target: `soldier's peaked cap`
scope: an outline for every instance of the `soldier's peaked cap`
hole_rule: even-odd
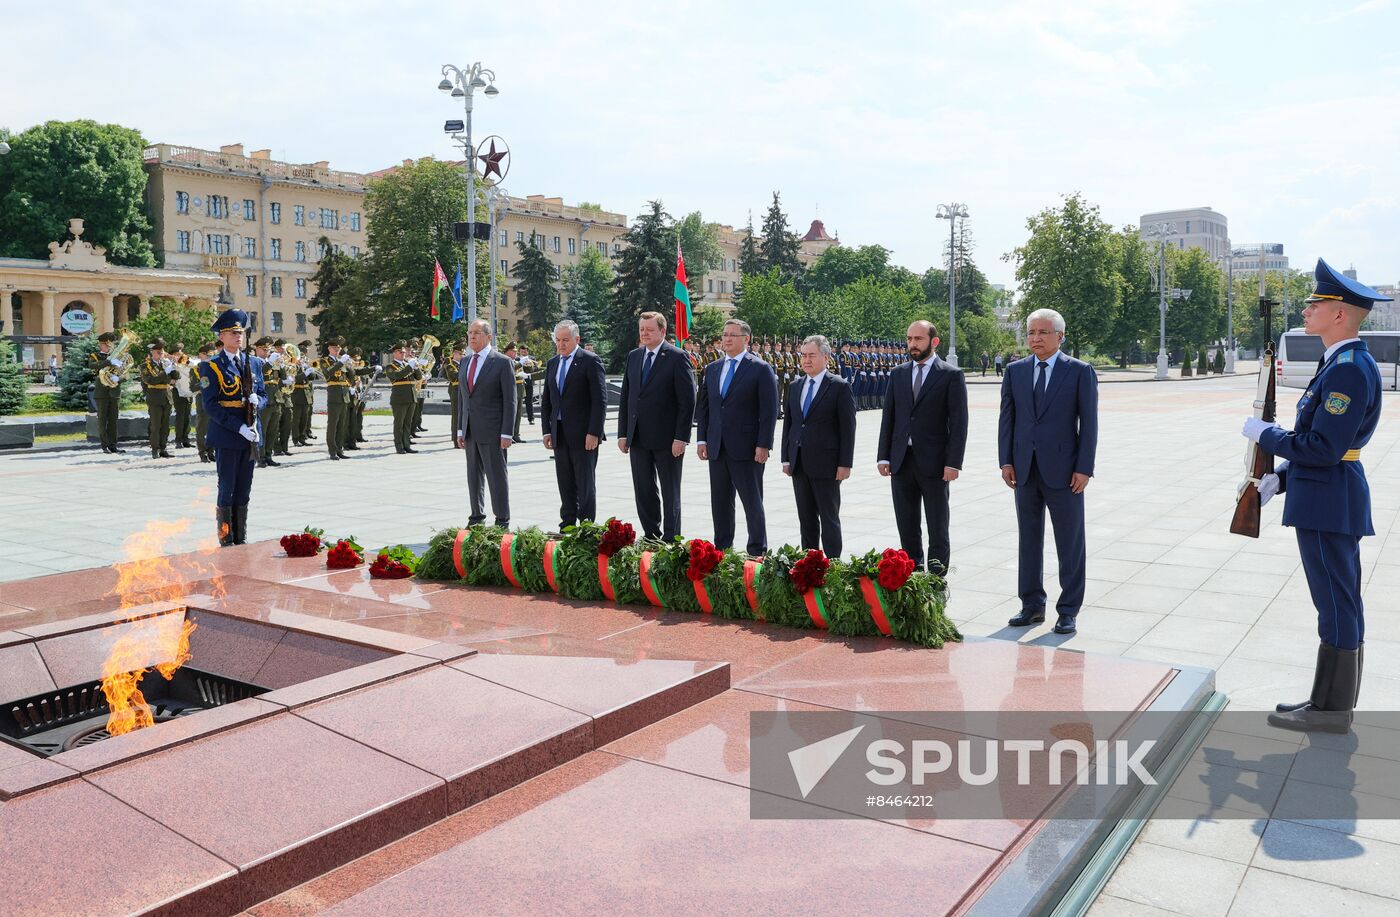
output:
[[[248,313],[237,309],[230,309],[219,314],[210,329],[217,334],[226,330],[243,331],[247,330],[249,322]]]
[[[1340,301],[1369,311],[1377,301],[1390,302],[1391,298],[1335,270],[1319,257],[1315,270],[1316,290],[1309,296],[1309,301],[1326,300]]]

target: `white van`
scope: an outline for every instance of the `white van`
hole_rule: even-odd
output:
[[[1277,382],[1280,386],[1303,389],[1316,373],[1318,361],[1325,351],[1321,338],[1304,333],[1301,329],[1291,329],[1280,338],[1276,362]],[[1379,366],[1383,390],[1397,390],[1397,384],[1400,380],[1400,332],[1363,331],[1359,334]]]

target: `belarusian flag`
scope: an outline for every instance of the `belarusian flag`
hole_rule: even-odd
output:
[[[434,319],[440,319],[439,304],[439,298],[442,293],[448,290],[449,286],[448,280],[439,262],[435,259],[430,317]]]
[[[675,318],[676,336],[678,341],[683,341],[689,338],[693,318],[682,251],[678,240],[677,253],[677,263],[674,288],[675,306]]]

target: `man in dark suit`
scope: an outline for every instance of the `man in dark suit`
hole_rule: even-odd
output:
[[[1091,366],[1060,352],[1066,324],[1055,310],[1039,309],[1027,318],[1027,337],[1032,356],[1010,363],[1003,378],[998,441],[999,462],[1004,483],[1013,488],[1020,536],[1018,587],[1022,609],[1008,624],[1026,626],[1045,621],[1046,594],[1042,581],[1044,514],[1048,507],[1054,531],[1061,589],[1054,633],[1073,634],[1084,595],[1086,556],[1083,492],[1093,474],[1097,440],[1097,378]]]
[[[492,328],[488,321],[479,319],[470,323],[468,333],[468,350],[459,374],[459,413],[456,420],[458,444],[465,448],[471,509],[468,524],[473,525],[485,522],[484,484],[489,486],[494,525],[507,527],[510,517],[506,454],[513,441],[516,403],[516,387],[513,362],[492,347]]]
[[[929,544],[928,559],[934,572],[946,577],[950,556],[948,485],[958,477],[965,453],[968,422],[966,382],[961,371],[941,361],[934,351],[939,342],[933,323],[921,320],[910,324],[905,337],[909,360],[892,370],[884,406],[877,450],[878,468],[883,476],[892,476],[892,497],[901,546],[919,567],[926,563],[920,517],[921,504],[927,521]]]
[[[541,411],[544,447],[555,452],[555,470],[561,498],[561,529],[582,521],[592,521],[596,515],[596,468],[599,444],[603,437],[607,399],[605,375],[601,359],[580,347],[579,327],[572,320],[558,322],[554,331],[556,354],[546,365]]]
[[[805,549],[822,548],[828,557],[841,557],[840,486],[852,471],[856,422],[855,400],[848,381],[826,370],[833,350],[825,336],[813,335],[804,340],[798,351],[801,373],[790,383],[786,397],[781,455],[784,473],[792,477],[801,533],[801,546]]]
[[[777,381],[773,369],[747,349],[752,336],[749,324],[732,318],[725,323],[721,341],[724,357],[707,366],[697,402],[697,451],[700,459],[709,462],[712,512],[715,531],[715,546],[723,551],[733,545],[735,525],[734,503],[736,492],[744,507],[748,536],[746,552],[754,556],[765,554],[767,546],[762,477],[773,443],[778,405]]]
[[[622,385],[618,421],[618,449],[629,455],[637,512],[645,537],[671,541],[682,533],[680,491],[684,455],[691,433],[696,397],[692,360],[683,351],[665,341],[666,317],[658,312],[643,312],[638,325],[640,346],[628,354]]]

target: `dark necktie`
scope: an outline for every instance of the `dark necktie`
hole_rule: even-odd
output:
[[[1046,392],[1047,384],[1047,377],[1048,361],[1041,361],[1038,363],[1039,371],[1039,375],[1034,390],[1034,396],[1033,400],[1035,409],[1039,410],[1041,404]]]
[[[917,369],[917,373],[914,386],[914,397],[916,400],[920,393],[924,382],[924,376],[926,365],[920,362]]]
[[[557,389],[559,393],[559,406],[556,412],[556,420],[562,420],[562,395],[567,375],[570,357],[561,358],[559,370],[557,376]]]
[[[644,360],[642,371],[642,381],[644,385],[647,380],[652,366],[654,355],[651,351],[648,351]]]

